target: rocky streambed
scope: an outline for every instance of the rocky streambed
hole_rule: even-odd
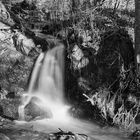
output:
[[[36,99],[31,100],[31,104],[30,102],[25,109],[25,117],[26,121],[18,121],[19,116],[18,112],[18,108],[21,102],[20,100],[20,96],[16,95],[13,99],[9,98],[1,99],[0,104],[0,140],[88,140],[119,140],[131,139],[127,133],[117,129],[117,128],[112,127],[108,127],[106,126],[101,128],[101,127],[91,122],[83,120],[77,119],[75,119],[71,117],[60,120],[54,120],[49,117],[46,118],[47,114],[43,112],[40,108],[36,106],[33,102]]]
[[[90,123],[84,122],[86,121],[81,121],[77,120],[69,123],[55,122],[51,120],[42,119],[44,120],[39,120],[28,122],[15,121],[11,123],[11,122],[7,124],[0,128],[0,139],[3,140],[113,140],[111,139],[118,140],[122,140],[129,139],[126,134],[122,133],[124,132],[119,132],[117,129],[113,128],[102,128],[102,129],[99,127]]]

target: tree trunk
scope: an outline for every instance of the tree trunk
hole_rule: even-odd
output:
[[[139,0],[135,0],[135,56],[136,60],[135,58],[137,69],[137,75],[139,78],[140,74],[140,1]]]

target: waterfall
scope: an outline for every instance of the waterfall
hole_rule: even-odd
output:
[[[29,103],[31,101],[32,97],[36,97],[39,98],[41,102],[36,102],[36,103],[42,110],[47,111],[49,110],[51,112],[53,120],[54,119],[62,119],[68,114],[66,113],[69,107],[66,105],[65,104],[64,95],[63,82],[64,62],[64,57],[63,59],[64,53],[64,46],[62,45],[60,45],[44,53],[41,53],[37,59],[32,73],[31,78],[29,85],[28,92],[25,94],[24,95],[22,99],[22,104],[19,108],[19,118],[20,120],[24,120],[25,118],[24,119],[25,111],[24,113],[25,108]]]
[[[74,133],[77,139],[84,139],[86,139],[81,137],[79,138],[77,136],[81,134],[87,134],[84,136],[89,136],[89,140],[97,139],[100,140],[124,140],[128,139],[125,135],[124,137],[124,132],[120,132],[115,128],[112,127],[110,128],[105,127],[105,129],[102,129],[96,125],[91,122],[74,118],[70,116],[69,116],[68,112],[69,106],[65,103],[63,87],[64,63],[63,54],[63,49],[64,49],[63,45],[60,45],[44,53],[41,53],[38,57],[34,66],[29,85],[28,91],[27,93],[23,95],[21,107],[20,105],[19,110],[19,121],[16,122],[16,125],[19,125],[23,127],[25,125],[33,126],[33,130],[47,133],[58,132],[58,128],[60,128],[66,132],[72,132]],[[48,112],[52,115],[51,118],[47,118],[47,117],[39,120],[35,120],[28,122],[28,123],[24,121],[25,119],[25,107],[31,102],[34,97],[38,99],[37,100],[33,100],[37,106],[44,111]],[[68,138],[66,137],[62,137],[62,139],[64,138]]]

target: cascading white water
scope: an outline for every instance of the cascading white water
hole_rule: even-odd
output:
[[[128,138],[124,137],[122,133],[121,133],[117,130],[112,128],[110,129],[102,129],[96,125],[90,122],[81,120],[80,119],[78,120],[69,116],[67,113],[69,106],[66,105],[64,100],[63,81],[64,64],[63,63],[64,59],[63,58],[63,45],[59,45],[61,46],[56,47],[51,50],[50,50],[45,53],[41,53],[38,58],[35,64],[32,74],[29,86],[28,93],[24,94],[22,100],[22,104],[19,108],[19,118],[20,120],[24,120],[24,112],[25,108],[30,102],[33,97],[40,99],[35,101],[35,105],[36,104],[43,110],[47,112],[51,112],[52,116],[52,118],[47,119],[43,119],[35,121],[35,120],[27,123],[24,121],[18,121],[17,120],[16,125],[23,125],[23,129],[25,125],[29,125],[33,126],[33,130],[41,131],[46,133],[57,132],[59,127],[60,129],[67,131],[71,131],[75,133],[83,133],[88,135],[90,139],[89,140],[97,139],[100,140],[123,140]]]
[[[47,111],[49,110],[51,112],[53,120],[54,119],[62,119],[62,121],[67,114],[67,111],[69,107],[66,105],[65,104],[63,90],[63,75],[62,75],[64,70],[63,59],[63,49],[64,49],[63,45],[60,45],[50,50],[45,53],[41,53],[38,58],[35,64],[35,65],[31,78],[28,91],[27,94],[24,95],[22,100],[22,104],[19,108],[19,118],[20,120],[24,120],[24,110],[27,104],[31,101],[32,97],[36,97],[40,99],[41,102],[36,102],[36,103],[42,110]]]

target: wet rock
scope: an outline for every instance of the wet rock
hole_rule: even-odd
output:
[[[69,111],[70,115],[74,117],[75,118],[79,118],[83,117],[84,114],[82,113],[84,113],[82,109],[77,107],[76,105],[74,106],[72,106]]]
[[[25,108],[25,119],[26,121],[30,121],[36,119],[44,118],[48,118],[52,117],[52,115],[50,111],[46,109],[48,108],[46,106],[45,109],[44,109],[38,105],[42,102],[36,97],[32,97],[31,101],[29,103]]]

